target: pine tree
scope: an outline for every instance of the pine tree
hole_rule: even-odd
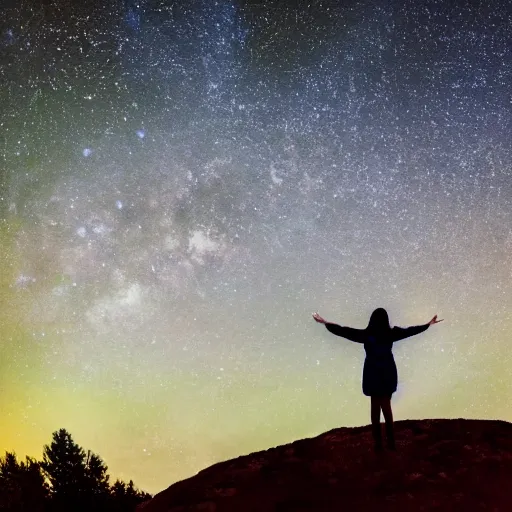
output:
[[[85,464],[86,487],[85,492],[93,510],[99,510],[106,508],[108,499],[110,495],[109,478],[107,471],[108,467],[104,463],[100,457],[89,450],[87,456]]]
[[[42,467],[47,475],[51,485],[51,491],[52,501],[57,505],[57,509],[69,506],[73,503],[79,501],[82,496],[85,485],[85,454],[82,448],[77,445],[72,439],[70,434],[63,428],[58,431],[53,433],[53,441],[50,446],[46,445],[44,447]]]
[[[87,510],[94,510],[99,512],[105,509],[109,495],[107,468],[100,457],[89,451],[86,456],[84,449],[74,442],[70,434],[63,428],[53,434],[53,441],[50,446],[45,445],[44,449],[42,466],[50,481],[51,485],[52,508],[57,512],[72,510],[76,511]]]
[[[0,511],[7,510],[11,512],[41,512],[45,510],[49,492],[48,486],[46,483],[39,463],[33,459],[26,457],[26,462],[18,461],[15,453],[6,452],[5,457],[0,459]]]
[[[133,512],[138,504],[151,499],[152,495],[136,489],[132,480],[130,480],[128,484],[118,479],[111,487],[111,507],[108,511],[115,512]]]

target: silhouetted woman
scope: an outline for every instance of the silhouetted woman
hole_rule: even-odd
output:
[[[345,327],[325,321],[317,312],[312,315],[316,322],[325,324],[326,328],[332,333],[358,343],[363,343],[366,354],[363,371],[362,389],[364,394],[371,397],[371,413],[372,431],[376,451],[382,450],[382,435],[380,423],[380,414],[381,408],[385,419],[387,444],[390,449],[395,450],[395,445],[391,397],[397,388],[397,370],[392,351],[393,342],[424,332],[431,325],[441,322],[435,315],[427,324],[405,328],[395,327],[391,328],[386,310],[378,307],[372,314],[367,329],[357,329],[349,327]]]

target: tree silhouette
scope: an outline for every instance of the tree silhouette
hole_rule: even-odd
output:
[[[100,457],[89,450],[85,462],[85,496],[92,510],[101,510],[107,508],[110,495],[109,476],[107,473],[108,468]]]
[[[106,509],[109,496],[109,490],[107,468],[99,456],[89,451],[86,455],[83,449],[74,442],[70,434],[65,429],[61,429],[53,434],[53,441],[50,446],[45,445],[44,449],[42,466],[51,484],[52,509],[56,512],[73,509],[77,511],[86,510],[95,510],[100,511]]]
[[[54,510],[64,509],[71,506],[72,503],[79,503],[81,496],[81,491],[84,485],[84,463],[85,455],[83,451],[72,439],[70,434],[63,428],[58,431],[53,433],[53,441],[50,446],[46,445],[44,447],[42,467],[46,474],[51,484],[51,496]]]
[[[33,459],[26,457],[26,462],[18,461],[15,453],[6,452],[5,456],[0,459],[0,511],[19,512],[44,512],[49,492],[48,486],[46,483],[39,463]]]
[[[127,484],[118,479],[110,488],[107,467],[99,456],[88,449],[87,453],[76,443],[64,428],[53,433],[52,444],[44,446],[42,463],[26,456],[26,462],[18,462],[15,454],[6,452],[6,456],[0,459],[0,512],[134,512],[138,504],[151,498],[150,494],[137,490],[132,480]]]
[[[111,512],[121,512],[134,511],[137,505],[152,498],[151,495],[136,489],[132,480],[130,480],[128,484],[126,484],[118,479],[111,487],[111,495],[112,499],[111,504]]]

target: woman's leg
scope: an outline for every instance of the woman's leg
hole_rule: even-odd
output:
[[[375,424],[380,423],[381,403],[382,398],[380,397],[375,396],[371,396],[371,418],[372,424]]]
[[[372,433],[375,445],[375,449],[378,450],[382,449],[382,434],[380,422],[381,401],[381,397],[371,396],[371,413]]]
[[[393,422],[393,417],[391,405],[391,396],[381,398],[381,406],[383,414],[385,420],[386,434],[388,447],[391,449],[395,449],[394,427]]]

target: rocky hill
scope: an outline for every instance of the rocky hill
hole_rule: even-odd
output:
[[[411,420],[395,422],[397,450],[374,453],[370,427],[338,428],[313,438],[298,441],[216,464],[183,481],[174,484],[137,508],[141,512],[207,512],[378,511],[487,511],[498,512],[512,511],[512,423],[494,420],[437,419],[433,420]]]

